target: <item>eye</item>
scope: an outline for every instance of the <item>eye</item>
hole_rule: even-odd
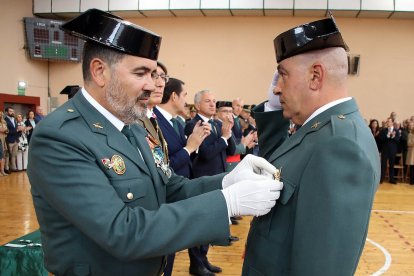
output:
[[[141,78],[145,76],[146,72],[142,71],[137,71],[139,72],[134,72],[134,73],[136,76]]]

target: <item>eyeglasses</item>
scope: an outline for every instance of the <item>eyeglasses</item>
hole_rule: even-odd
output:
[[[155,80],[161,77],[161,80],[162,78],[165,82],[166,84],[169,80],[169,76],[165,74],[158,74],[157,72],[153,72],[151,73],[151,77],[154,81]]]

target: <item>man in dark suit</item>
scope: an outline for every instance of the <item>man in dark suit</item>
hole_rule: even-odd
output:
[[[86,40],[82,62],[84,86],[73,98],[44,118],[32,135],[29,157],[28,173],[35,210],[39,222],[46,268],[55,275],[160,275],[163,271],[166,255],[196,245],[210,242],[225,245],[229,244],[229,215],[262,215],[268,212],[274,205],[282,185],[266,176],[257,174],[262,168],[272,175],[276,169],[263,159],[253,156],[229,174],[191,180],[177,175],[161,162],[162,153],[150,140],[145,130],[134,122],[146,115],[146,107],[150,95],[155,89],[156,65],[161,39],[158,35],[106,12],[92,9],[60,26],[66,31]],[[241,171],[247,171],[249,180],[241,181],[240,177]],[[193,224],[196,217],[204,217],[203,221]]]
[[[192,153],[196,151],[202,142],[210,133],[210,128],[208,124],[197,124],[192,134],[186,139],[182,125],[178,121],[178,114],[184,110],[186,101],[187,92],[185,91],[184,82],[178,79],[170,78],[165,87],[161,103],[153,109],[154,113],[157,117],[158,124],[168,144],[168,154],[170,166],[176,174],[188,178],[192,178],[192,164],[190,156]],[[168,258],[168,262],[167,266],[171,269],[167,271],[164,270],[164,275],[169,274],[172,270],[174,259],[174,255],[170,255]],[[210,271],[202,271],[203,266],[197,274],[208,274]],[[191,248],[188,254],[192,254]]]
[[[209,124],[199,122],[195,127],[194,131],[186,138],[184,133],[184,129],[177,119],[179,112],[182,112],[185,107],[187,93],[185,90],[184,82],[171,77],[165,88],[163,98],[161,104],[154,108],[154,113],[156,114],[159,125],[164,135],[168,145],[168,153],[171,167],[176,174],[189,178],[192,178],[192,171],[191,154],[197,150],[202,142],[210,133],[210,128]]]
[[[333,19],[328,18],[299,26],[281,34],[274,40],[278,65],[278,76],[276,75],[270,95],[278,100],[264,103],[255,109],[254,115],[258,129],[260,154],[281,170],[279,177],[284,184],[284,188],[277,205],[267,215],[253,219],[247,241],[243,270],[243,275],[286,275],[295,276],[354,275],[366,238],[373,199],[380,179],[380,163],[376,144],[359,111],[355,101],[347,93],[347,47]],[[301,126],[292,136],[286,138],[290,120]]]
[[[201,144],[196,155],[193,160],[193,170],[194,178],[216,175],[226,171],[226,156],[234,154],[235,148],[235,143],[232,137],[232,125],[229,121],[221,122],[212,119],[216,111],[216,100],[214,94],[208,90],[203,90],[196,93],[194,99],[194,103],[198,113],[192,120],[187,123],[185,130],[185,135],[190,136],[193,132],[195,126],[201,122],[211,125],[211,131],[209,136],[207,136]],[[206,268],[213,273],[222,272],[221,268],[213,265],[209,262],[207,256],[209,245],[205,244],[191,249],[190,260],[190,272],[204,270]],[[207,273],[206,275],[212,275]]]
[[[387,165],[388,160],[389,172],[389,182],[393,184],[397,183],[394,177],[394,166],[397,152],[398,152],[399,143],[401,135],[399,131],[394,128],[394,123],[391,117],[387,119],[387,127],[381,130],[379,135],[379,139],[381,142],[381,175],[380,184],[384,181]]]
[[[5,169],[7,173],[17,170],[17,159],[18,147],[19,137],[23,128],[17,125],[17,121],[15,119],[15,114],[14,109],[10,107],[5,107],[5,120],[7,124],[8,132],[5,140],[9,153],[9,158],[5,164]]]

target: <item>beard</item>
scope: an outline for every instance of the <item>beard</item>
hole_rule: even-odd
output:
[[[113,76],[105,92],[105,98],[109,105],[112,109],[118,118],[126,124],[136,123],[134,122],[145,117],[147,112],[147,104],[140,104],[139,100],[150,97],[151,92],[147,91],[143,91],[139,97],[135,98],[129,98],[127,93],[125,92],[116,76]]]

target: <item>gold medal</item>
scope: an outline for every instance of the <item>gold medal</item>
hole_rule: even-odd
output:
[[[121,175],[125,173],[126,169],[126,167],[124,161],[121,156],[117,155],[113,155],[111,159],[112,168],[116,174]]]
[[[277,169],[277,170],[273,175],[273,179],[279,181],[280,181],[281,177],[281,169]]]

